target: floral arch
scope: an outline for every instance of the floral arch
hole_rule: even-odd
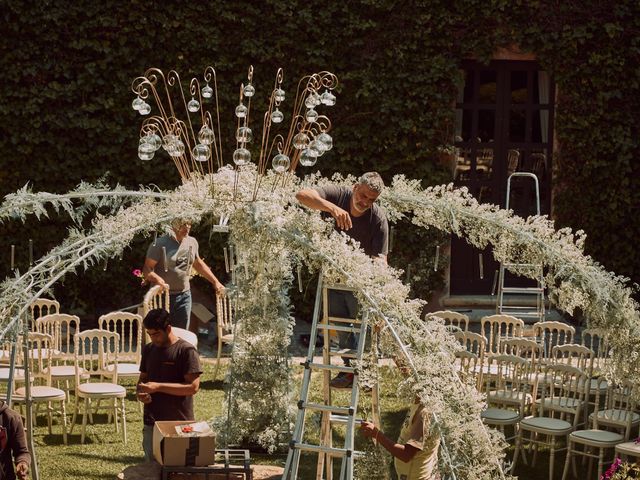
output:
[[[295,266],[304,262],[312,271],[329,266],[330,275],[339,275],[355,288],[360,303],[375,314],[383,332],[383,354],[405,358],[415,374],[405,383],[434,415],[443,436],[442,465],[452,478],[468,479],[507,478],[502,469],[502,443],[498,435],[484,428],[479,419],[484,400],[471,385],[461,383],[452,367],[454,353],[458,345],[439,322],[424,323],[419,316],[424,302],[408,298],[408,287],[399,280],[399,272],[368,258],[344,235],[337,233],[315,213],[297,206],[294,196],[298,188],[330,182],[352,184],[353,178],[310,176],[302,180],[291,174],[266,173],[260,183],[269,187],[255,191],[257,169],[249,164],[239,171],[224,167],[214,174],[192,177],[174,191],[160,192],[148,189],[134,191],[84,183],[68,194],[33,193],[28,187],[6,197],[0,208],[0,221],[46,215],[48,207],[66,211],[77,222],[92,209],[96,210],[90,230],[72,230],[67,238],[23,274],[6,280],[0,286],[0,336],[17,332],[28,309],[28,305],[69,272],[92,267],[105,259],[116,257],[137,235],[150,236],[175,218],[187,216],[195,221],[210,221],[222,217],[229,217],[230,243],[235,249],[234,259],[239,315],[239,332],[231,375],[233,379],[228,414],[234,421],[226,426],[232,438],[251,438],[272,449],[285,442],[295,405],[291,397],[289,365],[282,356],[290,340],[292,321],[287,291],[293,282]],[[609,273],[582,252],[585,235],[565,229],[555,231],[552,222],[543,217],[520,218],[495,206],[480,204],[464,190],[445,186],[422,189],[419,181],[397,176],[380,200],[392,222],[409,215],[417,227],[433,227],[462,236],[479,249],[491,243],[497,261],[542,263],[547,271],[545,282],[557,306],[568,313],[579,307],[591,325],[612,332],[613,360],[607,374],[614,378],[627,378],[640,387],[640,322],[638,306],[625,279]],[[251,386],[262,381],[262,395],[257,396]]]

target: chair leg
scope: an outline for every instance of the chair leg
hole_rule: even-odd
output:
[[[48,432],[50,436],[52,433],[52,406],[51,402],[47,402],[46,407],[47,412]]]
[[[555,444],[556,438],[555,436],[551,436],[550,453],[549,474],[549,480],[553,480],[554,469],[555,453]]]
[[[220,366],[221,353],[222,347],[221,333],[219,330],[218,335],[218,347],[216,365],[213,376],[214,381],[216,380],[218,371]]]
[[[598,464],[598,477],[596,478],[601,478],[603,474],[604,460],[604,453],[605,449],[601,447],[600,449],[599,447]]]
[[[123,436],[123,440],[126,445],[127,442],[127,438],[126,421],[125,400],[125,398],[121,398],[121,410],[122,424]]]
[[[64,445],[68,445],[67,434],[67,428],[66,407],[66,401],[62,399],[61,405],[62,427],[63,437],[63,441]]]
[[[567,475],[569,470],[569,465],[571,461],[572,453],[572,449],[573,445],[571,441],[569,441],[568,444],[567,448],[567,452],[565,462],[562,476],[562,480],[566,480]]]
[[[76,418],[78,413],[79,405],[79,399],[77,395],[76,394],[75,401],[75,405],[74,414],[73,412],[71,427],[69,433],[72,434],[74,428],[76,423]]]
[[[85,436],[86,433],[87,415],[91,416],[90,405],[89,398],[85,398],[84,401],[83,419],[82,424],[81,439],[81,443],[84,444]]]
[[[87,407],[85,410],[85,414],[88,414],[90,424],[94,424],[93,414],[91,408],[91,403],[92,403],[90,398],[85,398],[85,407]]]
[[[522,439],[523,431],[521,427],[518,432],[518,434],[516,438],[516,445],[515,449],[512,463],[510,471],[511,474],[513,474],[518,458],[520,451],[522,447]]]
[[[116,429],[116,433],[119,433],[118,412],[118,399],[114,397],[113,399],[112,412],[113,410],[114,421]],[[111,416],[111,409],[109,412],[109,417],[112,417]],[[109,424],[111,419],[109,418]]]

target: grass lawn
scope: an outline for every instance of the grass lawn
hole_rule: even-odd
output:
[[[106,412],[94,416],[94,424],[87,427],[88,436],[84,444],[80,444],[80,430],[78,424],[68,439],[69,445],[64,446],[58,420],[54,418],[53,435],[48,434],[45,417],[39,414],[34,436],[41,480],[54,480],[83,479],[90,480],[115,479],[118,473],[128,466],[141,463],[143,459],[141,444],[142,418],[131,388],[127,400],[127,421],[128,441],[126,445],[122,443],[121,435],[116,433],[113,424],[106,425]],[[390,437],[397,436],[406,412],[406,404],[396,397],[397,375],[386,367],[383,372],[383,387],[381,393],[381,404],[383,428]],[[205,359],[205,372],[202,378],[200,392],[196,395],[195,409],[196,419],[208,419],[223,412],[224,394],[220,371],[217,380],[212,380],[213,366],[209,359]],[[516,474],[523,480],[542,480],[548,478],[548,452],[541,452],[535,468],[525,466],[520,462]],[[260,454],[253,452],[251,462],[274,464],[283,466],[286,459],[286,452],[275,455]],[[306,480],[315,478],[316,458],[303,455],[299,477]],[[310,401],[317,401],[321,399],[319,376],[313,380]],[[557,454],[555,478],[560,479],[564,462],[564,452]],[[370,417],[370,398],[363,394],[360,409],[366,417]],[[313,419],[308,419],[306,429],[310,438],[318,439]],[[347,392],[337,392],[334,403],[348,402]],[[343,430],[337,427],[334,436],[336,444],[342,440]],[[295,379],[300,382],[302,378],[302,367],[297,367]],[[73,403],[66,408],[69,413],[73,413]],[[362,440],[358,435],[356,448],[361,445]],[[580,476],[584,480],[589,478],[584,474]],[[595,478],[595,470],[590,477]]]

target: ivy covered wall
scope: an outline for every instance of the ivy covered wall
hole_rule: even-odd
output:
[[[142,118],[131,109],[130,81],[151,66],[177,70],[184,81],[201,74],[207,64],[216,66],[227,159],[231,153],[238,84],[244,80],[248,66],[254,64],[255,106],[261,112],[279,66],[285,69],[285,87],[291,100],[298,77],[314,71],[330,70],[339,76],[338,103],[330,113],[335,147],[316,165],[326,176],[335,171],[356,173],[377,168],[389,180],[396,172],[423,179],[426,185],[450,181],[438,160],[438,147],[449,144],[461,59],[472,57],[487,61],[496,47],[513,44],[535,53],[541,65],[555,77],[559,91],[556,131],[562,154],[557,159],[555,211],[559,224],[583,229],[589,234],[587,248],[597,260],[618,273],[640,279],[640,255],[634,251],[639,200],[638,177],[638,109],[640,101],[640,13],[636,0],[623,0],[605,8],[596,2],[428,1],[367,0],[356,2],[276,1],[247,2],[73,1],[44,1],[36,3],[2,0],[0,6],[2,25],[2,92],[0,96],[0,196],[16,190],[29,181],[35,190],[65,192],[82,180],[95,181],[108,172],[107,183],[134,186],[153,183],[162,188],[173,188],[180,180],[167,156],[147,163],[137,160],[137,138]],[[107,272],[98,269],[77,279],[69,278],[57,294],[80,308],[97,310],[139,302],[142,292],[128,271],[141,264],[146,241],[142,239],[120,260],[112,261]],[[0,225],[0,277],[9,274],[9,244],[17,244],[17,264],[23,271],[27,262],[27,238],[33,238],[37,257],[61,240],[60,219]],[[400,268],[440,240],[436,232],[414,232],[409,225],[398,228],[392,261]],[[206,260],[221,266],[220,237],[211,244],[201,242]],[[423,294],[439,282],[439,276],[431,273],[418,293]],[[413,272],[430,270],[430,255],[422,255],[422,265],[413,265]],[[111,295],[104,295],[104,283],[109,285]]]

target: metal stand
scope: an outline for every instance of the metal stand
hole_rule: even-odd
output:
[[[301,452],[314,452],[318,454],[316,480],[333,480],[333,458],[341,458],[339,480],[349,480],[353,477],[354,459],[358,453],[354,448],[355,425],[361,423],[362,419],[355,419],[359,398],[358,371],[355,367],[331,364],[331,359],[334,355],[362,361],[367,335],[368,316],[366,312],[361,320],[329,316],[328,290],[354,291],[353,289],[340,285],[326,285],[321,274],[318,282],[308,354],[306,360],[303,364],[305,368],[303,378],[296,422],[282,479],[287,480],[297,480]],[[330,380],[332,372],[345,372],[354,374],[351,390],[349,406],[332,405]],[[322,416],[319,445],[304,442],[305,419],[307,411],[320,412]],[[331,349],[329,335],[331,331],[358,333],[359,337],[356,349]],[[322,372],[323,388],[323,404],[307,402],[313,370]],[[335,424],[345,424],[346,428],[343,447],[333,447],[332,426]],[[322,363],[314,363],[314,350],[319,331],[323,331],[324,341]],[[379,425],[380,420],[377,384],[372,389],[372,399],[373,421]],[[323,314],[321,320],[319,313],[321,300]]]
[[[201,474],[208,480],[212,476],[211,478],[220,478],[220,475],[226,474],[226,478],[237,478],[237,475],[242,475],[243,479],[248,480],[252,480],[253,478],[250,462],[250,457],[249,450],[216,449],[216,460],[222,463],[206,466],[162,466],[161,473],[162,480],[169,480],[169,473],[178,473]]]
[[[521,318],[533,318],[539,321],[543,321],[545,316],[545,305],[543,275],[542,264],[501,263],[499,268],[498,289],[498,299],[495,313],[512,315]],[[535,278],[537,285],[534,287],[517,287],[505,285],[505,270],[513,269],[518,271],[527,270],[532,272],[532,277]],[[513,177],[520,177],[531,178],[534,182],[536,194],[536,209],[537,215],[540,215],[540,196],[538,179],[535,174],[526,172],[515,172],[508,177],[506,193],[506,209],[509,209],[511,186],[511,181]],[[523,295],[535,297],[535,310],[530,306],[523,306],[505,305],[505,295]]]

